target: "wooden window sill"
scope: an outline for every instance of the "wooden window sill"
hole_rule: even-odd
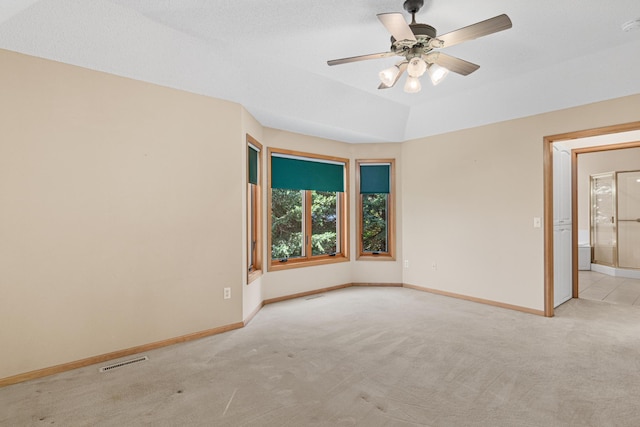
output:
[[[262,276],[262,270],[260,269],[256,270],[254,270],[248,273],[247,282],[247,286],[258,278]]]
[[[349,258],[341,254],[337,254],[336,256],[320,256],[309,259],[290,259],[285,262],[281,262],[273,259],[269,267],[269,271],[275,271],[312,266],[323,265],[345,262],[349,261]]]
[[[362,261],[394,261],[396,260],[395,256],[392,255],[388,253],[381,253],[377,255],[376,255],[369,253],[362,253],[357,256],[357,260]]]

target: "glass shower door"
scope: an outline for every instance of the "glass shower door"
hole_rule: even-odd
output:
[[[615,267],[616,253],[615,204],[615,196],[614,173],[608,173],[609,174],[593,175],[591,178],[592,238],[593,252],[593,262],[596,263]]]
[[[618,221],[618,265],[622,268],[640,268],[640,171],[633,172],[620,172],[617,175]]]

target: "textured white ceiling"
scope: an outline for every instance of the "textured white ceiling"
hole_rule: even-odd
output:
[[[377,72],[398,61],[396,57],[329,67],[326,60],[389,50],[389,35],[376,17],[377,12],[403,12],[402,0],[277,0],[3,0],[0,4],[0,48],[7,49],[241,103],[265,126],[350,142],[397,142],[613,98],[640,93],[640,31],[622,32],[621,24],[640,17],[640,0],[527,1],[523,0],[427,0],[416,21],[431,24],[442,34],[503,13],[508,14],[514,25],[511,29],[443,50],[447,53],[478,64],[482,67],[467,77],[451,74],[436,88],[426,80],[419,94],[407,94],[402,91],[402,79],[393,89],[379,90]]]

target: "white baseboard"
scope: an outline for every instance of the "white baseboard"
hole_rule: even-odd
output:
[[[591,263],[591,270],[597,272],[608,275],[616,277],[628,278],[635,279],[640,279],[640,270],[628,269],[617,268],[598,264]]]

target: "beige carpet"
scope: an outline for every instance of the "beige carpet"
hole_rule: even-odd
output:
[[[294,300],[266,306],[245,329],[145,353],[150,360],[102,373],[94,366],[0,389],[0,426],[52,425],[65,426],[404,426],[640,426],[640,308],[574,299],[559,308],[551,319],[401,288],[350,288],[310,298]]]

